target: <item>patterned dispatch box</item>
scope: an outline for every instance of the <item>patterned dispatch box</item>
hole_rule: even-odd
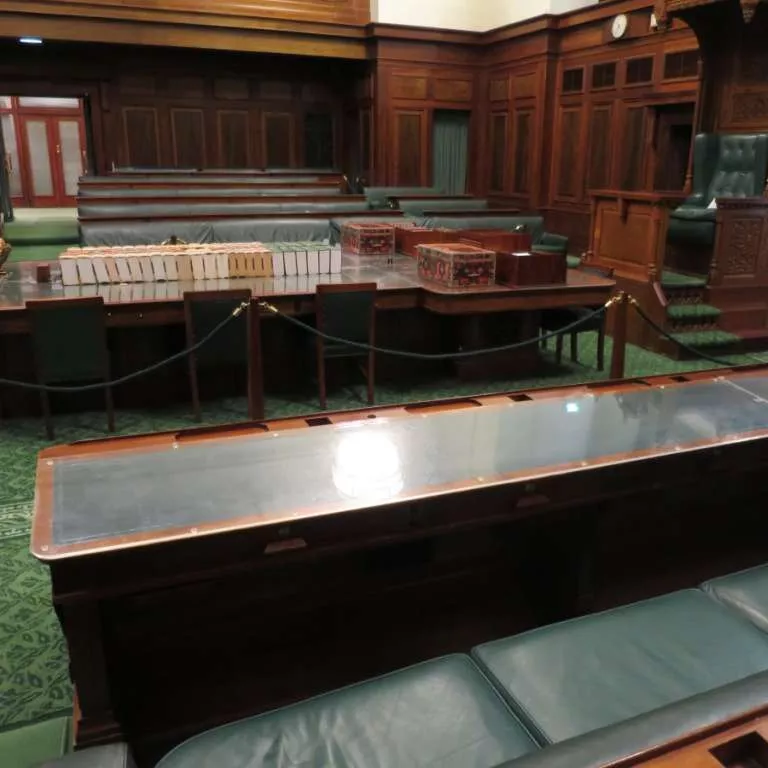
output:
[[[434,229],[409,225],[395,224],[395,243],[397,252],[416,258],[418,254],[417,245],[428,243],[455,242],[458,238],[455,230],[442,228]]]
[[[565,254],[560,253],[538,252],[534,251],[507,253],[501,252],[497,254],[497,280],[500,284],[517,287],[556,284],[564,284],[567,279],[567,263]]]
[[[343,224],[341,230],[341,242],[343,251],[360,256],[392,256],[395,251],[395,239],[394,228],[393,224],[351,221]]]
[[[495,281],[495,273],[496,255],[494,251],[463,243],[432,243],[418,245],[418,274],[422,279],[456,288],[492,286]]]
[[[460,242],[465,242],[499,252],[509,253],[530,251],[532,244],[531,235],[527,232],[513,232],[496,229],[465,229],[458,232]]]

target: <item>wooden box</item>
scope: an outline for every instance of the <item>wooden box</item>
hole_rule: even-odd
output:
[[[395,246],[394,228],[392,224],[364,222],[348,222],[342,225],[341,235],[342,251],[361,256],[390,256],[394,254]]]
[[[422,279],[457,288],[494,285],[495,271],[496,255],[493,251],[462,243],[432,243],[418,245],[418,274]]]
[[[417,245],[428,243],[453,242],[457,240],[456,231],[443,228],[432,229],[410,225],[403,225],[397,224],[395,228],[395,246],[397,252],[416,258],[418,254]]]
[[[530,251],[532,244],[530,232],[513,232],[496,229],[465,229],[458,231],[460,243],[465,241],[481,247],[499,252],[512,253]]]
[[[510,286],[529,286],[565,283],[567,278],[567,262],[564,254],[558,254],[534,251],[521,252],[498,252],[496,263],[496,278],[498,283]]]

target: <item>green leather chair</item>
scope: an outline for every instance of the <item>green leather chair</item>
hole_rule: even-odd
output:
[[[743,197],[762,196],[768,168],[768,134],[721,135],[717,134],[698,134],[694,140],[693,169],[693,193],[676,209],[670,214],[667,239],[669,243],[710,247],[714,246],[715,234],[716,209],[710,205],[718,197]]]

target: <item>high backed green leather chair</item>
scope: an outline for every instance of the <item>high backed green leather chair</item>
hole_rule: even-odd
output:
[[[355,342],[373,345],[375,341],[375,319],[376,283],[361,283],[357,284],[322,284],[317,286],[316,299],[316,320],[318,329],[328,335]],[[325,364],[328,358],[365,358],[366,364],[363,370],[367,380],[368,405],[374,405],[374,353],[357,347],[325,340],[318,335],[317,340],[317,360],[320,402],[322,410],[327,407],[326,375]]]
[[[84,297],[64,300],[56,299],[28,301],[26,307],[30,314],[36,378],[40,385],[58,385],[80,383],[105,382],[110,380],[110,363],[103,298],[99,297]],[[41,403],[48,439],[55,439],[48,391],[40,391]],[[110,387],[104,388],[108,428],[111,433],[115,429],[112,393]]]
[[[693,193],[670,215],[667,240],[671,243],[710,247],[714,245],[716,212],[712,201],[719,197],[743,197],[762,196],[768,168],[768,134],[698,134],[694,140],[693,173]]]

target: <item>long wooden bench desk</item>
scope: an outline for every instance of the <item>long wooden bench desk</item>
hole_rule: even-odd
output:
[[[112,215],[106,214],[97,216],[79,215],[77,220],[82,223],[90,223],[109,224],[113,223],[163,221],[211,221],[249,219],[260,220],[283,219],[311,219],[348,218],[353,217],[366,219],[391,218],[404,215],[401,211],[357,209],[353,207],[347,209],[343,208],[344,198],[338,197],[339,206],[331,211],[326,209],[318,210],[309,202],[303,210],[263,211],[259,210],[259,205],[270,205],[270,197],[260,201],[250,200],[241,206],[231,205],[229,200],[218,200],[211,206],[178,200],[155,213],[140,212],[135,214],[128,212]],[[335,198],[329,198],[329,202],[336,202]],[[294,201],[288,201],[292,206]]]
[[[712,521],[720,550],[736,553],[731,528],[747,525],[741,537],[763,544],[768,430],[768,370],[764,368],[520,392],[58,446],[40,453],[31,552],[51,567],[54,601],[67,639],[79,703],[81,746],[125,737],[146,761],[197,730],[448,652],[461,651],[541,622],[556,580],[572,589],[575,602],[591,594],[583,572],[607,528],[620,568],[600,571],[605,582],[613,583],[630,562],[647,564],[647,535],[656,534],[654,569],[661,568],[660,552],[676,551],[678,564],[694,556],[698,534]],[[650,610],[661,627],[672,621],[690,639],[685,610],[708,611],[708,631],[738,635],[753,657],[733,662],[758,672],[768,656],[768,641],[711,606],[710,597],[685,592]],[[601,672],[588,637],[581,636],[589,665],[567,664],[569,680]],[[534,639],[523,635],[508,642],[531,646],[530,664],[547,665]],[[612,711],[585,709],[576,722],[612,717]],[[605,679],[601,689],[625,700],[633,694]],[[622,618],[595,617],[613,638]],[[625,632],[642,647],[642,617]],[[536,701],[547,700],[545,686],[527,688]],[[700,672],[728,682],[728,668]],[[615,644],[610,662],[628,667]],[[723,659],[728,652],[713,640],[711,651]],[[607,647],[598,622],[592,638]],[[699,657],[684,672],[689,677],[701,664]],[[566,722],[554,741],[569,737]],[[687,529],[685,520],[698,520],[699,529]],[[494,663],[481,649],[474,656]]]
[[[346,184],[333,179],[313,181],[293,181],[278,177],[267,180],[258,180],[250,181],[236,177],[220,178],[213,177],[185,178],[175,179],[171,177],[163,177],[139,179],[126,178],[122,179],[116,179],[108,177],[82,177],[79,182],[79,188],[84,189],[96,188],[104,189],[209,188],[213,189],[225,187],[230,188],[266,188],[270,186],[302,189],[323,188],[336,188]]]
[[[262,190],[253,191],[236,188],[227,191],[226,195],[217,194],[212,195],[210,189],[200,189],[184,190],[185,195],[170,195],[167,190],[139,190],[143,193],[149,192],[150,194],[135,195],[137,190],[127,191],[125,195],[104,197],[94,196],[78,197],[76,201],[78,208],[82,205],[92,205],[171,204],[189,203],[194,205],[203,204],[237,204],[260,203],[278,204],[287,203],[291,204],[300,203],[366,203],[366,198],[361,195],[340,195],[316,194],[311,190],[296,190],[296,195],[274,194],[264,194]]]

